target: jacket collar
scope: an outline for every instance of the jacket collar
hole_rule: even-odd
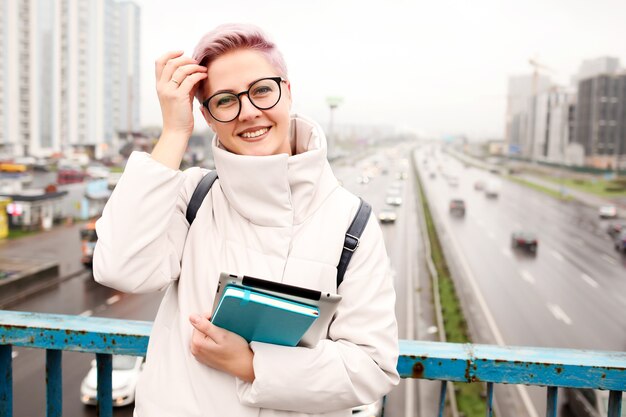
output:
[[[212,143],[214,159],[219,178],[219,184],[231,206],[243,217],[255,224],[263,226],[284,227],[302,223],[307,218],[319,207],[329,194],[339,186],[327,160],[327,148],[325,136],[320,126],[314,122],[301,116],[292,116],[290,126],[291,140],[296,142],[296,154],[292,156],[285,154],[265,156],[256,156],[238,155],[227,151],[215,136]]]

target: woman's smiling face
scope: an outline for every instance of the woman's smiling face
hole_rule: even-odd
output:
[[[279,102],[269,110],[260,110],[251,104],[248,96],[244,94],[240,96],[241,108],[239,115],[232,121],[224,123],[215,120],[206,108],[202,106],[202,112],[207,122],[216,134],[220,142],[226,149],[235,154],[263,156],[284,153],[291,155],[291,146],[289,138],[289,131],[291,98],[290,85],[288,81],[279,82],[282,93]],[[279,76],[277,70],[272,66],[261,52],[249,49],[239,49],[227,53],[214,60],[208,67],[208,78],[204,86],[203,101],[218,92],[227,91],[237,94],[249,89],[251,84],[260,79]]]

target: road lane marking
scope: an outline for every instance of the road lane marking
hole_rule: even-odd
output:
[[[613,265],[617,265],[618,263],[618,261],[614,258],[607,254],[602,254],[602,258],[607,262]]]
[[[520,274],[522,278],[522,279],[530,283],[530,284],[534,284],[535,283],[535,279],[528,271],[524,270],[523,270],[519,272],[521,273]]]
[[[501,253],[505,256],[509,258],[512,258],[513,255],[511,251],[508,247],[504,247],[501,251]]]
[[[495,323],[495,320],[479,288],[475,278],[467,262],[467,260],[460,248],[456,240],[453,236],[449,241],[451,242],[461,262],[461,266],[465,271],[466,275],[473,290],[479,305],[496,342],[500,346],[505,346],[506,344],[498,328]],[[528,413],[528,417],[539,417],[535,407],[531,400],[526,387],[519,384],[515,385]]]
[[[573,324],[571,320],[563,310],[557,305],[548,303],[547,306],[550,311],[555,317],[558,320],[562,321],[567,324],[569,325]]]
[[[117,302],[121,299],[121,296],[119,295],[115,295],[106,300],[106,304],[110,306],[111,305]]]
[[[558,252],[554,250],[551,251],[551,252],[554,257],[558,260],[562,262],[564,261],[564,259],[562,255]]]
[[[79,314],[79,316],[88,317],[92,316],[93,315],[93,311],[91,310],[87,310]]]
[[[598,283],[588,275],[584,273],[582,273],[581,278],[589,285],[594,288],[598,288]]]
[[[12,351],[12,359],[15,359],[19,354],[20,353],[16,351]]]

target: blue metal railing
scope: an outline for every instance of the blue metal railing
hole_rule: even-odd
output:
[[[487,382],[487,415],[492,416],[494,384],[521,384],[547,387],[547,417],[556,417],[558,387],[610,390],[608,417],[621,417],[622,392],[626,390],[626,352],[608,352],[562,349],[463,344],[401,340],[397,369],[403,378],[416,378],[442,381],[439,415],[443,414],[447,382]],[[61,364],[62,350],[96,353],[98,371],[98,404],[100,416],[112,416],[112,354],[145,356],[152,323],[148,322],[75,316],[5,311],[0,311],[0,417],[12,417],[12,346],[46,349],[47,417],[61,416],[62,404]]]

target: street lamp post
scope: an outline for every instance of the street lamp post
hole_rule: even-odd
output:
[[[326,100],[330,110],[329,124],[328,131],[328,136],[327,140],[328,144],[328,156],[332,155],[335,151],[335,146],[336,144],[334,130],[334,110],[342,103],[343,99],[338,96],[329,96]]]

